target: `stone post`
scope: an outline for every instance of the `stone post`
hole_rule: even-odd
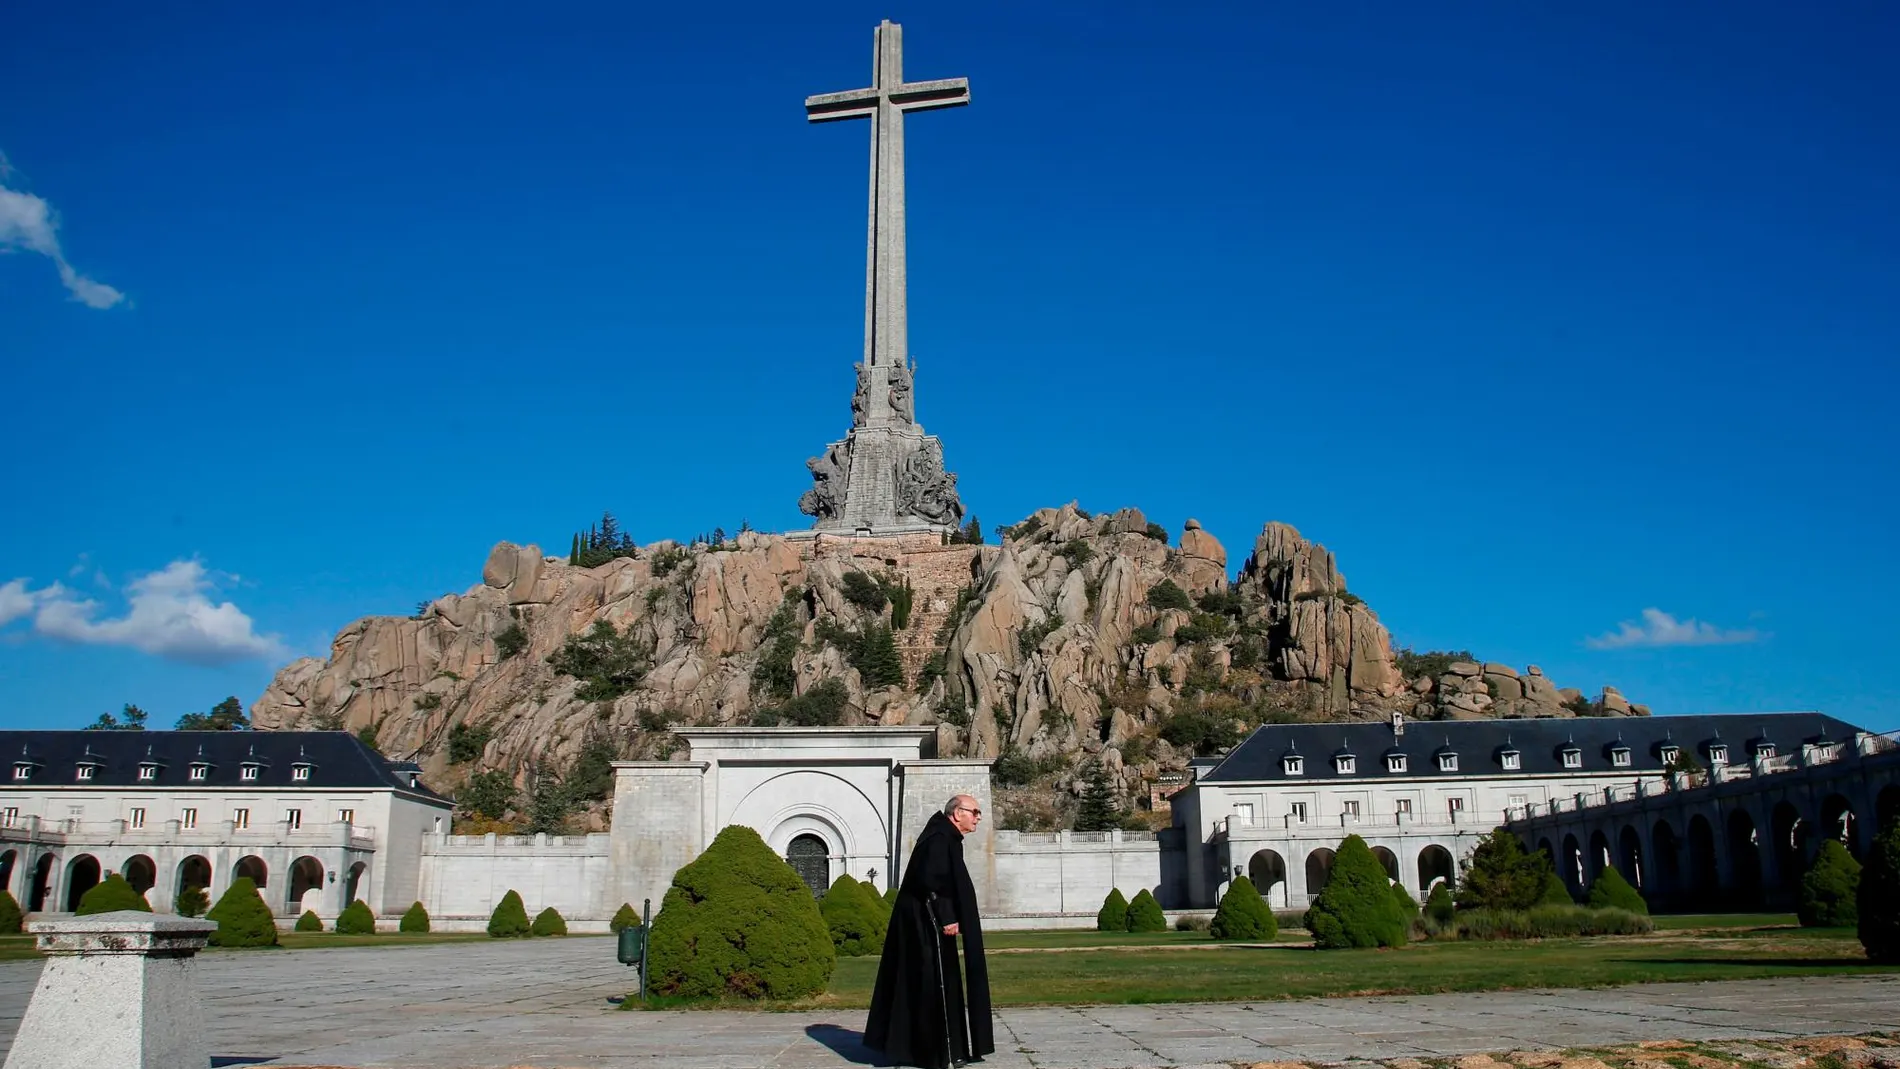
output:
[[[46,960],[5,1063],[5,1069],[87,1069],[109,1066],[137,1069],[204,1069],[210,1061],[201,1009],[193,986],[191,960],[217,926],[215,922],[134,911],[116,911],[88,916],[36,921],[28,926]]]

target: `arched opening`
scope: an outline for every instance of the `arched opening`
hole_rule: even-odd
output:
[[[1775,806],[1771,814],[1771,830],[1773,853],[1783,889],[1792,890],[1798,887],[1807,864],[1808,852],[1808,823],[1791,803],[1783,801]]]
[[[1544,854],[1551,867],[1551,871],[1561,873],[1562,869],[1555,847],[1549,838],[1541,838],[1538,844],[1538,850]]]
[[[358,861],[353,864],[348,871],[346,879],[345,898],[346,902],[355,902],[363,892],[362,882],[366,873],[367,866],[366,862]]]
[[[1333,849],[1321,847],[1313,850],[1308,854],[1304,864],[1306,880],[1306,889],[1309,901],[1316,898],[1330,880],[1335,856]]]
[[[830,885],[830,867],[829,850],[824,840],[815,835],[807,833],[795,836],[787,846],[786,861],[813,892],[814,896],[822,896]]]
[[[301,913],[305,908],[303,900],[307,892],[321,888],[324,878],[323,866],[318,859],[307,855],[297,858],[291,865],[286,907],[286,913]]]
[[[258,889],[262,890],[267,886],[268,868],[262,859],[254,855],[247,855],[239,860],[234,867],[233,879],[250,878]]]
[[[1286,865],[1281,855],[1270,849],[1263,849],[1255,853],[1249,861],[1247,875],[1257,890],[1270,905],[1286,906]]]
[[[1655,889],[1659,897],[1658,902],[1671,902],[1682,893],[1682,881],[1680,845],[1672,828],[1666,821],[1657,821],[1652,829],[1651,847],[1653,852],[1652,864],[1654,869]]]
[[[28,898],[29,904],[27,908],[30,913],[43,911],[51,891],[52,875],[57,858],[52,854],[45,854],[40,856],[35,864]]]
[[[1715,908],[1718,889],[1717,878],[1715,837],[1712,826],[1704,816],[1699,814],[1691,818],[1687,832],[1689,875],[1685,908],[1691,911],[1705,911]]]
[[[1583,850],[1575,834],[1567,834],[1563,841],[1561,864],[1558,871],[1573,898],[1578,898],[1586,888]]]
[[[1625,825],[1619,834],[1618,841],[1619,870],[1630,884],[1640,891],[1648,891],[1648,875],[1645,868],[1640,836],[1634,827]]]
[[[181,893],[189,887],[195,887],[209,894],[212,876],[211,864],[204,856],[193,855],[186,858],[179,864],[174,895]]]
[[[1385,870],[1388,880],[1395,883],[1400,881],[1400,872],[1398,860],[1392,850],[1382,846],[1372,848],[1372,852]]]
[[[1759,834],[1753,820],[1745,810],[1738,809],[1729,814],[1727,842],[1734,882],[1732,898],[1736,905],[1746,908],[1758,906],[1761,900],[1761,868]]]
[[[1843,795],[1835,794],[1828,796],[1822,803],[1819,835],[1840,840],[1857,860],[1861,855],[1858,831],[1858,822],[1849,802]]]
[[[1418,884],[1421,900],[1430,894],[1434,886],[1441,881],[1450,884],[1454,879],[1454,861],[1449,849],[1433,843],[1423,848],[1418,857]]]
[[[128,858],[122,866],[121,873],[132,888],[143,896],[156,884],[156,864],[150,856],[140,854]]]
[[[101,878],[101,865],[92,855],[82,854],[72,860],[68,866],[66,878],[66,912],[76,912],[84,894],[98,884]]]
[[[18,851],[10,849],[0,853],[0,889],[12,893],[12,882],[18,861]],[[23,896],[16,896],[16,900]]]
[[[1593,885],[1604,869],[1612,864],[1612,856],[1608,839],[1604,832],[1600,830],[1592,833],[1590,839],[1590,848],[1586,859],[1585,872],[1588,884]]]
[[[1876,799],[1876,834],[1891,826],[1896,820],[1900,820],[1900,785],[1889,785],[1881,790]]]

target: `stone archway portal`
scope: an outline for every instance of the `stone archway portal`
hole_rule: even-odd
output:
[[[828,846],[817,835],[801,834],[792,839],[787,849],[787,861],[816,896],[822,896],[830,887],[830,862]]]

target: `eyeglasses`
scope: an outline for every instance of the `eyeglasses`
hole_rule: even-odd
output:
[[[980,817],[982,814],[981,808],[967,807],[959,807],[959,811],[967,812]]]

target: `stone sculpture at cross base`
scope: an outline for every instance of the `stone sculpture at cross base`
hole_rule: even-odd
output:
[[[903,122],[907,112],[962,106],[970,100],[966,79],[905,83],[902,74],[901,27],[885,20],[875,32],[873,82],[869,88],[807,98],[806,108],[813,123],[858,118],[870,119],[872,145],[866,292],[866,335],[863,361],[856,365],[857,384],[851,404],[852,428],[846,437],[806,463],[816,483],[800,500],[800,510],[815,519],[815,531],[878,534],[955,529],[965,513],[956,489],[956,476],[945,469],[941,441],[927,434],[915,418],[914,371],[907,352],[907,321]]]
[[[217,927],[215,922],[126,910],[28,924],[46,960],[7,1057],[5,1069],[202,1069],[210,1063],[201,1008],[192,981],[193,957]]]

